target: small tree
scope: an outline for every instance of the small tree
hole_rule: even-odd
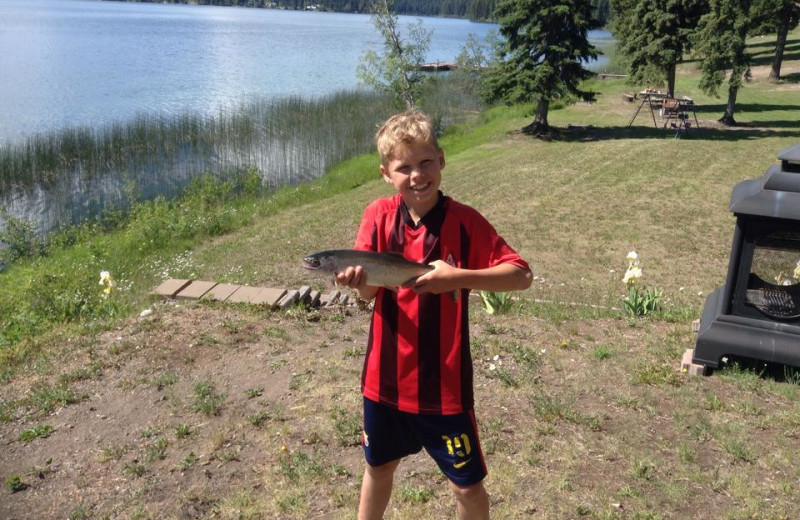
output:
[[[490,68],[496,65],[496,58],[502,44],[498,36],[498,32],[493,29],[482,39],[473,33],[468,34],[465,43],[455,61],[456,69],[451,73],[451,77],[461,90],[471,95],[478,95],[483,97],[483,81],[484,73]]]
[[[580,82],[590,77],[592,73],[583,67],[583,63],[597,58],[596,48],[589,43],[587,32],[598,25],[592,17],[592,8],[590,0],[504,0],[497,7],[496,13],[500,21],[500,32],[506,39],[499,56],[502,62],[487,78],[488,96],[491,100],[504,100],[512,103],[538,101],[534,121],[523,130],[537,136],[551,133],[548,117],[550,101],[575,96],[586,101],[594,101],[594,93],[579,89]]]
[[[413,108],[419,105],[430,80],[421,70],[429,48],[432,32],[424,29],[420,20],[410,25],[407,40],[402,37],[398,23],[398,16],[390,11],[390,0],[378,0],[373,6],[372,22],[384,41],[380,54],[372,49],[364,54],[357,68],[357,77],[363,83],[376,89],[387,93],[393,97],[398,107]]]
[[[746,39],[750,22],[750,0],[711,0],[710,11],[701,18],[700,26],[696,35],[697,40],[696,47],[701,58],[700,67],[702,76],[698,86],[709,95],[717,96],[719,88],[728,74],[728,98],[724,115],[719,121],[726,125],[735,125],[734,113],[738,91],[750,77],[750,57],[746,50]]]

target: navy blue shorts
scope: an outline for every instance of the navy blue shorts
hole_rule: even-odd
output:
[[[474,414],[472,410],[456,415],[430,415],[406,413],[368,399],[364,397],[364,429],[361,437],[367,463],[373,466],[378,466],[419,452],[424,447],[447,477],[456,485],[464,487],[480,482],[488,473],[480,446]]]

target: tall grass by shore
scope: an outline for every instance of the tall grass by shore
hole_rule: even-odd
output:
[[[208,174],[220,181],[241,176],[243,172],[256,171],[265,189],[272,190],[280,186],[297,184],[321,177],[332,165],[371,150],[374,132],[378,124],[396,110],[390,98],[376,93],[360,90],[341,92],[318,98],[289,97],[279,98],[253,98],[208,117],[188,112],[178,115],[142,113],[132,120],[98,128],[70,128],[29,137],[23,143],[0,146],[0,202],[9,215],[29,223],[39,236],[98,216],[110,210],[127,211],[134,200],[149,200],[158,196],[172,198],[180,194],[192,179]],[[474,97],[455,91],[453,82],[437,81],[425,108],[445,126],[461,120],[463,114],[478,112],[479,104]],[[0,218],[0,233],[5,228]]]
[[[369,149],[376,124],[392,110],[389,100],[374,93],[351,91],[316,99],[293,97],[274,99],[253,99],[209,117],[188,113],[174,116],[143,113],[132,120],[97,129],[73,128],[29,137],[23,144],[0,146],[0,198],[10,215],[33,223],[39,235],[94,217],[111,208],[127,210],[135,198],[147,200],[157,196],[171,198],[180,194],[191,179],[207,173],[219,180],[250,170],[258,171],[264,187],[271,189],[286,184],[294,184],[319,177],[332,165]]]

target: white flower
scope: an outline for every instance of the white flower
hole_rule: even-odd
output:
[[[633,264],[634,263],[638,260],[638,254],[634,251],[630,251],[626,257],[629,263]]]
[[[641,268],[632,265],[626,272],[622,280],[626,284],[634,283],[636,279],[641,278],[642,274]]]
[[[105,297],[109,297],[108,296],[112,291],[115,286],[115,284],[108,271],[100,271],[100,278],[99,285],[104,286],[103,292]]]

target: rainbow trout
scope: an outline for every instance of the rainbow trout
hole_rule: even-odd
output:
[[[432,270],[432,266],[407,260],[400,253],[382,253],[350,249],[341,249],[317,252],[306,256],[303,260],[304,267],[310,270],[329,272],[334,275],[349,266],[363,266],[367,277],[367,284],[372,286],[395,287],[411,284],[420,276]]]

